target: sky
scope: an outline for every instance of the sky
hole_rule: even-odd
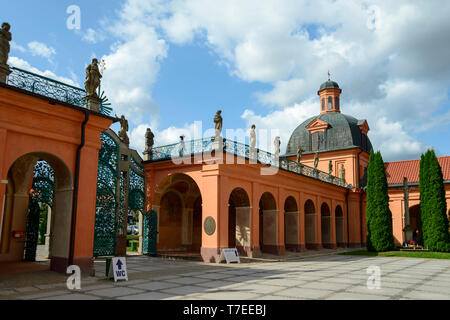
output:
[[[259,147],[271,152],[273,136],[280,135],[282,154],[294,129],[304,121],[320,112],[318,88],[328,77],[328,70],[341,89],[341,111],[358,119],[367,119],[370,127],[369,136],[375,149],[381,151],[385,161],[416,159],[428,148],[434,148],[438,156],[450,155],[450,42],[446,35],[450,34],[450,1],[424,1],[281,0],[176,0],[170,1],[148,0],[44,1],[18,0],[3,3],[0,20],[11,23],[12,41],[8,64],[84,88],[85,68],[93,58],[104,59],[106,65],[101,85],[117,116],[125,115],[128,120],[131,147],[143,152],[146,128],[150,127],[155,135],[155,146],[177,142],[183,133],[187,139],[212,136],[213,118],[218,109],[222,110],[224,132],[228,129],[247,134],[253,123],[260,134]],[[111,129],[118,131],[120,125],[114,124]]]

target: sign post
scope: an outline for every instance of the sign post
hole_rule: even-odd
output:
[[[128,277],[125,257],[113,257],[111,261],[112,266],[109,267],[109,270],[108,279],[114,278],[114,281],[117,282],[117,280],[124,280],[128,281]]]
[[[226,260],[227,264],[231,263],[232,262],[236,262],[240,264],[240,260],[238,252],[236,248],[225,248],[223,249],[222,249],[220,257],[218,263],[219,263],[224,260]]]

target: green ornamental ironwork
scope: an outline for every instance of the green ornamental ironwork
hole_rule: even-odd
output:
[[[73,105],[85,108],[86,104],[85,98],[86,96],[86,91],[80,88],[52,79],[15,67],[10,67],[12,72],[8,77],[7,84],[27,91],[41,95],[63,102]],[[100,105],[100,112],[106,115],[110,115],[112,113],[112,109],[104,93],[99,86],[98,90],[98,94],[102,101]]]
[[[46,203],[49,207],[53,207],[55,188],[55,175],[54,171],[46,161],[38,160],[34,168],[33,174],[32,191],[30,194],[29,206],[26,227],[25,250],[25,261],[35,261],[39,235],[39,229],[41,210],[41,206]]]
[[[130,164],[130,178],[129,193],[128,197],[129,205],[128,207],[130,211],[138,212],[143,213],[145,204],[145,193],[144,178],[143,174],[137,172]]]
[[[284,157],[279,157],[278,162],[274,154],[260,149],[256,149],[257,158],[257,162],[265,165],[278,167],[279,169],[310,177],[316,179],[329,183],[343,187],[348,187],[343,179],[331,175],[327,173],[302,164],[300,165],[296,162]],[[203,153],[211,153],[214,147],[213,144],[214,137],[212,137],[188,141],[185,142],[184,151],[185,156]],[[151,150],[151,161],[157,161],[168,160],[180,157],[179,151],[180,147],[180,143],[175,143],[170,145],[155,147]],[[223,152],[229,153],[239,157],[250,158],[250,147],[249,145],[226,139],[224,139]]]
[[[156,211],[152,210],[148,210],[144,215],[143,224],[143,254],[148,255],[156,255],[157,245],[157,238],[158,230],[157,232],[158,221],[158,217]]]
[[[94,244],[94,256],[103,256],[114,255],[116,243],[116,219],[118,212],[117,189],[118,179],[119,145],[109,134],[103,132],[101,135],[102,146],[99,152],[97,188],[95,223]]]

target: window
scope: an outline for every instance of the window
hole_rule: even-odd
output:
[[[324,112],[325,108],[325,98],[322,98],[322,109]]]
[[[333,101],[332,97],[328,97],[328,110],[332,110],[333,108]]]
[[[335,97],[335,109],[338,110],[339,110],[339,97]]]

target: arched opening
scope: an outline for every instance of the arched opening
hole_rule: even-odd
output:
[[[235,188],[230,195],[229,199],[228,234],[228,246],[232,248],[236,247],[241,254],[245,254],[250,248],[250,201],[247,192],[241,188]]]
[[[290,196],[285,200],[284,209],[284,227],[285,245],[286,249],[292,251],[296,251],[300,250],[298,239],[299,239],[299,219],[297,203],[294,197]]]
[[[51,221],[41,231],[48,235],[48,250],[46,254],[51,260],[50,266],[51,270],[61,270],[61,264],[66,264],[69,257],[73,187],[72,174],[64,162],[55,155],[42,152],[35,152],[21,156],[11,166],[8,172],[8,182],[6,190],[1,219],[0,238],[0,262],[19,262],[23,260],[34,261],[39,231],[40,214],[46,204],[52,204]],[[44,188],[46,182],[37,178],[33,180],[35,168],[39,169],[39,165],[45,165],[47,169],[52,171],[53,190],[46,194]],[[27,243],[27,254],[25,255],[25,247]]]
[[[331,218],[330,209],[327,203],[323,203],[321,206],[321,234],[322,246],[326,248],[330,248],[332,247],[331,240]]]
[[[345,246],[344,239],[344,220],[343,211],[340,205],[337,205],[335,209],[335,218],[336,238],[336,242],[338,246],[340,246],[344,247]]]
[[[308,249],[315,249],[317,248],[316,237],[316,213],[315,206],[313,201],[309,199],[305,203],[304,207],[305,217],[305,247]]]
[[[277,210],[276,203],[275,199],[271,193],[265,192],[261,197],[259,203],[259,242],[262,253],[263,252],[278,254],[277,245]]]
[[[169,176],[160,183],[158,188],[155,193],[155,207],[158,214],[158,230],[157,251],[161,253],[190,253],[199,254],[202,242],[202,198],[197,184],[192,178],[184,174],[177,173]]]
[[[409,208],[409,216],[411,231],[413,235],[415,230],[421,230],[420,208],[420,205],[416,205]],[[421,243],[421,236],[419,231],[418,235],[418,239],[417,240],[420,245]]]

